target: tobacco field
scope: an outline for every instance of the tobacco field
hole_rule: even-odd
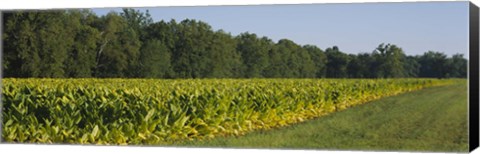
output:
[[[219,136],[240,135],[257,130],[265,130],[297,123],[381,98],[433,86],[447,85],[453,83],[455,79],[171,79],[95,79],[91,78],[77,79],[49,79],[31,78],[27,79],[11,78],[4,78],[2,82],[2,132],[3,141],[19,143],[60,143],[83,144],[120,145],[148,145],[169,144],[198,139],[202,140]]]

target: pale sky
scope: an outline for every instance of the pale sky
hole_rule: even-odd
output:
[[[290,39],[300,45],[311,44],[323,49],[337,45],[342,52],[349,53],[371,52],[381,43],[390,43],[401,47],[407,55],[413,55],[422,54],[430,50],[442,52],[450,56],[456,53],[462,53],[466,59],[468,55],[468,2],[406,2],[404,3],[362,3],[340,4],[313,4],[283,5],[207,6],[134,8],[143,11],[149,9],[154,21],[175,19],[177,22],[186,19],[194,19],[203,21],[211,25],[214,30],[222,29],[235,35],[245,32],[255,33],[260,36],[266,36],[275,41],[284,38]],[[121,11],[121,9],[108,8],[92,10],[99,15],[104,15],[111,11]]]

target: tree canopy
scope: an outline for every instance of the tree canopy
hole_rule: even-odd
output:
[[[149,12],[142,12],[131,9],[123,9],[121,13],[112,12],[100,17],[89,10],[45,11],[31,11],[3,12],[3,72],[4,77],[20,77],[79,78],[91,77],[126,78],[393,78],[416,77],[443,78],[466,78],[468,60],[464,58],[462,54],[456,54],[450,57],[441,52],[435,51],[427,51],[422,55],[406,55],[402,48],[394,44],[388,44],[382,43],[371,52],[355,54],[348,54],[342,51],[336,46],[328,47],[324,50],[314,45],[300,45],[289,39],[282,39],[276,42],[267,37],[248,32],[242,33],[236,36],[222,30],[213,30],[208,23],[192,19],[163,21],[154,22]]]

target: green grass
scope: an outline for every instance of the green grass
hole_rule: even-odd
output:
[[[257,148],[294,149],[317,149],[340,150],[406,151],[425,151],[466,152],[468,148],[467,95],[466,82],[453,85],[434,87],[381,99],[328,115],[320,118],[295,125],[267,131],[260,131],[237,137],[220,137],[209,140],[180,143],[174,146],[203,147]]]

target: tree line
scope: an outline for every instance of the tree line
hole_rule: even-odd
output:
[[[211,26],[204,22],[190,19],[186,19],[179,22],[174,20],[153,22],[150,13],[131,9],[123,9],[121,13],[111,12],[103,16],[99,16],[89,10],[42,11],[30,12],[3,12],[3,77],[14,77],[84,78],[88,77],[111,78],[385,78],[418,77],[447,78],[451,77],[466,78],[467,72],[467,61],[462,54],[455,54],[451,58],[440,52],[432,51],[426,52],[422,55],[406,55],[401,48],[393,44],[381,44],[370,53],[350,54],[344,53],[336,46],[330,47],[323,50],[313,45],[300,45],[288,39],[281,39],[277,43],[266,37],[260,37],[253,33],[246,32],[235,36],[222,30],[213,31]]]

